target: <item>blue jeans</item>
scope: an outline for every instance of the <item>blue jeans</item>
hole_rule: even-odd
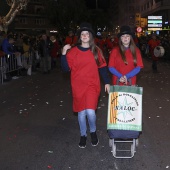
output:
[[[80,112],[78,112],[78,120],[80,128],[80,132],[81,136],[87,136],[87,128],[86,121],[86,117],[87,115],[88,125],[89,123],[90,133],[97,131],[96,130],[96,117],[95,110],[91,109],[87,109],[85,110],[84,110]]]

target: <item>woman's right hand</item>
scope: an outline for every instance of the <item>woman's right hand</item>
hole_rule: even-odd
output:
[[[71,49],[71,45],[70,44],[66,44],[63,48],[62,51],[62,55],[66,55],[67,51],[67,50]]]
[[[124,83],[124,76],[123,76],[118,80],[122,83]]]

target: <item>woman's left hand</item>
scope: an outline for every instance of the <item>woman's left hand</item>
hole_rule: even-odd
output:
[[[127,85],[127,78],[128,77],[124,76],[124,84]]]
[[[105,84],[105,92],[109,93],[110,91],[110,84]]]

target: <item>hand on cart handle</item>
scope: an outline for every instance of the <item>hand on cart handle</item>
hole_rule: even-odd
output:
[[[106,91],[109,95],[110,89],[110,84],[105,84],[105,93]]]
[[[127,84],[127,77],[126,76],[122,76],[119,80],[120,82],[125,84],[126,86]]]
[[[124,80],[125,80],[124,84],[127,85],[128,81],[126,76],[124,76]]]

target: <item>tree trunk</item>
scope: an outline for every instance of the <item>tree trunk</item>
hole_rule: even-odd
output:
[[[6,0],[8,5],[12,7],[10,9],[6,16],[2,17],[0,17],[0,30],[3,31],[7,32],[8,28],[8,27],[12,22],[19,11],[23,9],[27,6],[29,0]]]

